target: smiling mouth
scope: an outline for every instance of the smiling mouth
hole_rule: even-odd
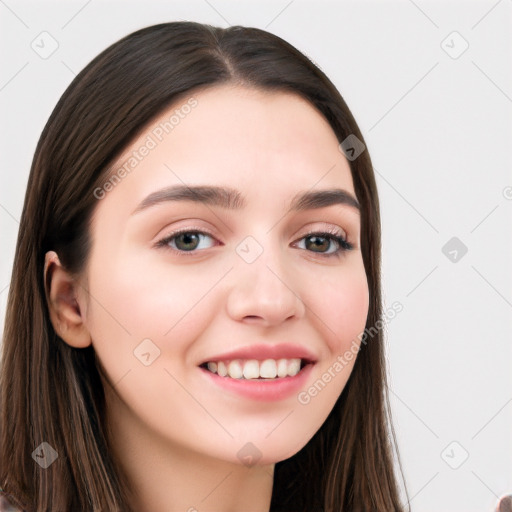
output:
[[[283,359],[266,359],[261,361],[254,359],[240,359],[206,362],[200,365],[201,368],[225,378],[245,380],[277,380],[289,377],[294,377],[306,366],[314,363],[305,359],[293,358]]]

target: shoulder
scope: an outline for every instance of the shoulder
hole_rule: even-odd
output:
[[[5,496],[1,495],[0,496],[0,512],[23,512],[18,508],[14,507],[8,500]]]

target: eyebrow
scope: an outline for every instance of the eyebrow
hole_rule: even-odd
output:
[[[246,204],[245,200],[241,193],[234,188],[202,185],[197,186],[175,185],[150,193],[135,209],[131,215],[138,213],[149,208],[163,203],[179,201],[192,201],[231,210],[239,210],[244,208]],[[295,195],[290,202],[289,210],[299,212],[311,209],[317,209],[334,205],[346,205],[355,209],[359,213],[361,208],[359,203],[353,195],[344,189],[328,189],[322,190],[301,192]]]

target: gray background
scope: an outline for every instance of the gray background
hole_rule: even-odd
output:
[[[465,512],[493,511],[498,497],[512,490],[512,384],[511,380],[512,244],[512,176],[511,172],[512,82],[511,0],[468,2],[395,1],[321,2],[304,1],[246,2],[196,1],[186,2],[73,1],[32,3],[0,0],[0,131],[0,233],[2,246],[0,272],[0,330],[3,324],[16,238],[30,164],[40,132],[58,99],[78,71],[107,46],[132,31],[156,23],[184,19],[224,26],[239,24],[267,29],[292,43],[309,56],[336,84],[358,121],[375,166],[381,201],[383,232],[383,279],[386,307],[399,300],[404,309],[387,326],[391,402],[412,511]],[[59,46],[47,59],[39,55],[51,49],[52,38]]]

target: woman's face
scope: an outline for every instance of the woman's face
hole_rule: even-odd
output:
[[[186,97],[164,113],[125,151],[112,169],[116,176],[94,193],[100,198],[92,220],[92,250],[83,281],[89,292],[80,298],[81,310],[95,350],[115,393],[107,392],[107,407],[115,429],[139,431],[168,447],[184,449],[233,463],[267,464],[286,459],[300,450],[323,424],[349,378],[355,359],[345,354],[358,346],[358,336],[365,328],[369,302],[367,281],[360,248],[360,214],[345,197],[355,196],[349,165],[328,122],[306,101],[293,94],[223,85]],[[312,362],[296,375],[268,380],[253,377],[298,372],[295,359]],[[299,196],[328,190],[345,191],[311,201],[296,201]],[[205,189],[193,192],[195,187],[215,187],[215,193]],[[353,248],[337,242],[335,236],[346,240]],[[243,371],[249,379],[235,378]]]

